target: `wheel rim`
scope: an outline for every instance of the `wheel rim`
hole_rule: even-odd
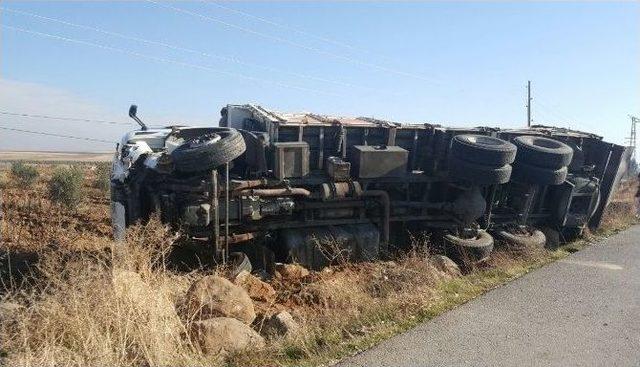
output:
[[[196,148],[205,145],[215,143],[221,140],[222,138],[221,134],[215,133],[211,133],[203,135],[191,139],[187,142],[184,144],[192,148]]]

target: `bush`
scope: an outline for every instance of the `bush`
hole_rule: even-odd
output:
[[[24,187],[28,187],[32,185],[36,180],[39,174],[36,168],[32,166],[25,164],[21,162],[16,162],[11,165],[11,173],[18,182],[20,186]]]
[[[94,187],[104,192],[108,192],[110,188],[111,164],[107,162],[101,162],[96,166],[95,175]]]
[[[75,208],[81,201],[84,195],[83,185],[84,177],[82,170],[75,166],[70,168],[60,167],[55,170],[51,179],[49,182],[49,198],[53,201],[64,205],[69,208]]]

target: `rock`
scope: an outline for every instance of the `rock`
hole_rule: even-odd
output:
[[[208,355],[225,355],[229,353],[239,352],[248,348],[263,348],[265,345],[264,339],[255,331],[235,318],[221,317],[214,318],[193,322],[191,329],[191,336],[200,346],[203,352]]]
[[[300,280],[310,274],[308,270],[302,266],[297,264],[282,264],[278,263],[280,264],[276,264],[276,272],[282,277],[289,280]]]
[[[263,335],[274,336],[283,336],[290,337],[297,334],[300,330],[300,326],[293,318],[289,312],[285,311],[282,311],[278,313],[271,316],[270,318],[266,319],[262,328]]]
[[[431,256],[430,260],[436,269],[445,274],[452,277],[457,277],[462,275],[460,269],[456,263],[448,257],[443,255],[435,255]]]
[[[236,277],[234,281],[235,284],[243,288],[248,294],[251,299],[269,303],[274,303],[276,298],[276,292],[271,285],[261,280],[257,277],[246,271],[242,271]]]
[[[251,324],[256,317],[253,304],[250,297],[245,290],[240,287],[235,285],[228,280],[218,276],[210,275],[212,276],[206,276],[192,284],[186,295],[185,305],[190,317],[195,316],[200,319],[216,317],[229,317],[237,319],[247,324]]]

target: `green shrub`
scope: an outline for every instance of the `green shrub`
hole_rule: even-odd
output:
[[[35,182],[39,175],[37,169],[33,166],[27,165],[21,162],[16,162],[11,164],[11,173],[21,187],[27,187],[31,186]]]
[[[51,179],[49,182],[49,197],[52,201],[64,205],[69,208],[75,208],[81,202],[84,195],[83,185],[84,181],[84,175],[82,170],[77,167],[73,166],[68,168],[64,167],[60,167],[55,170]]]
[[[95,175],[94,187],[104,192],[108,192],[110,188],[111,164],[107,162],[101,162],[96,166]]]

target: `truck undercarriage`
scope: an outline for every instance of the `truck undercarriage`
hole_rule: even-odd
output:
[[[604,209],[616,186],[629,150],[592,134],[544,126],[515,130],[480,127],[471,129],[447,128],[432,124],[404,124],[367,118],[338,118],[309,114],[279,114],[254,105],[229,105],[223,108],[219,127],[190,127],[178,126],[149,130],[146,126],[123,137],[114,157],[112,181],[112,216],[115,238],[121,238],[128,226],[158,213],[163,221],[178,227],[191,239],[209,248],[219,262],[244,252],[257,264],[256,254],[269,253],[271,260],[297,262],[313,268],[320,268],[330,263],[336,252],[343,253],[351,260],[372,260],[402,249],[410,233],[420,231],[431,233],[435,242],[441,241],[449,257],[479,261],[490,255],[494,243],[492,234],[506,241],[545,243],[550,233],[568,238],[578,235],[586,228],[598,228]]]

